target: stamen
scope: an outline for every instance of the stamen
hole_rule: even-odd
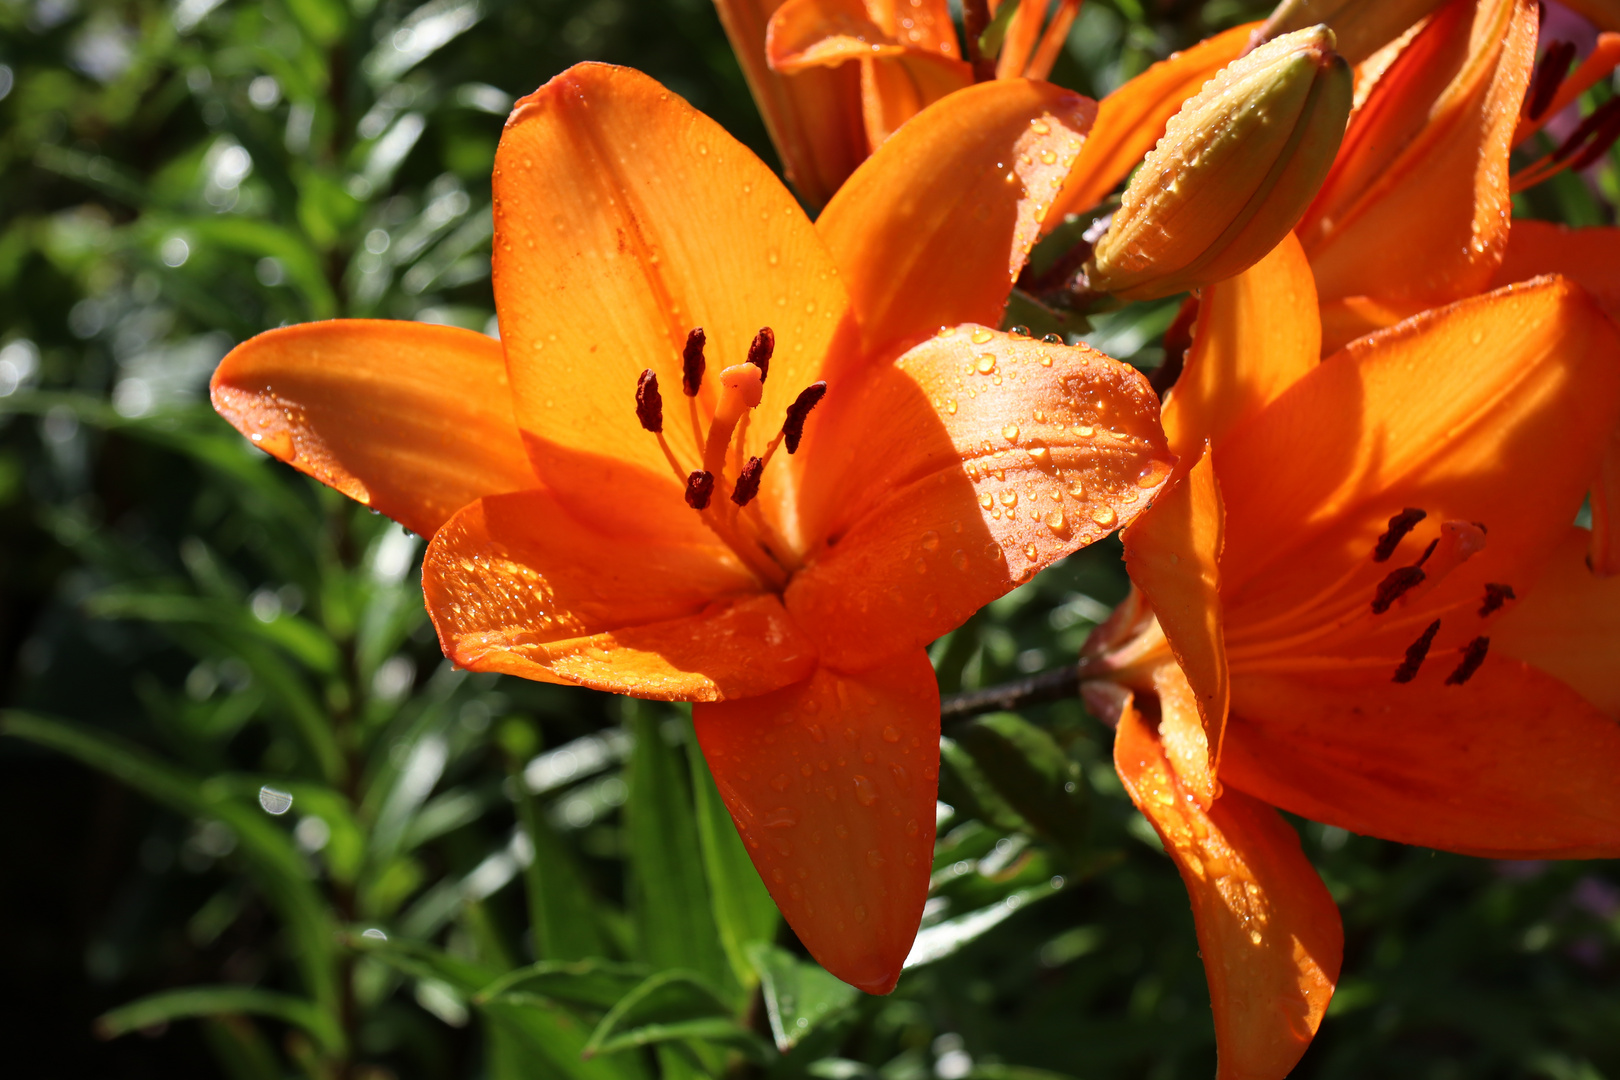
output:
[[[748,351],[747,362],[756,365],[760,370],[760,381],[762,385],[768,375],[769,362],[774,352],[775,343],[774,332],[769,326],[762,328],[753,340]]]
[[[1401,596],[1424,581],[1427,576],[1418,566],[1407,566],[1396,569],[1386,576],[1378,585],[1372,605],[1373,614],[1383,614]]]
[[[1531,89],[1525,100],[1525,115],[1532,121],[1540,119],[1547,111],[1561,85],[1568,74],[1570,61],[1575,57],[1576,48],[1573,42],[1553,41],[1547,48],[1535,72]]]
[[[706,336],[703,328],[699,327],[690,331],[683,350],[683,390],[688,397],[695,397],[700,390],[705,370],[704,350],[706,341]]]
[[[740,507],[748,505],[757,495],[760,487],[764,464],[761,458],[755,456],[750,458],[741,470],[731,496],[732,501]]]
[[[1487,583],[1485,587],[1485,598],[1477,613],[1481,617],[1487,617],[1503,607],[1506,601],[1517,599],[1511,585]]]
[[[1420,522],[1428,516],[1424,510],[1416,508],[1407,508],[1389,519],[1387,531],[1378,540],[1373,553],[1373,561],[1384,562],[1390,558],[1402,539]]]
[[[638,380],[636,392],[636,410],[639,421],[645,430],[652,433],[661,433],[663,429],[662,400],[656,375],[652,370],[648,369],[642,372]]]
[[[753,408],[758,406],[762,397],[762,375],[759,366],[746,362],[725,368],[720,375],[721,391],[710,426],[703,454],[703,467],[718,474],[724,470],[727,452],[739,421]]]
[[[1434,552],[1439,543],[1439,539],[1436,538],[1427,545],[1423,552],[1415,562],[1413,566],[1419,567],[1423,566]]]
[[[805,421],[810,413],[827,393],[827,382],[819,381],[803,390],[786,411],[786,417],[782,428],[781,437],[786,443],[787,450],[790,455],[795,453],[802,438]]]
[[[1400,683],[1409,683],[1415,678],[1441,625],[1437,619],[1430,623],[1423,633],[1406,651],[1405,658],[1394,674],[1392,682]]]
[[[685,492],[685,500],[690,507],[700,511],[707,508],[711,499],[715,482],[714,474],[706,470],[697,470],[688,475]]]
[[[1466,683],[1481,667],[1486,657],[1490,641],[1488,637],[1481,636],[1474,639],[1462,649],[1462,659],[1454,671],[1447,676],[1444,685],[1460,685]]]

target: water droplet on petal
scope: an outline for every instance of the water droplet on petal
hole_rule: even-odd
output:
[[[979,328],[974,331],[971,336],[971,340],[973,344],[983,344],[992,340],[993,336],[992,332],[983,328]]]
[[[865,776],[857,774],[853,778],[853,784],[857,801],[863,806],[872,806],[878,799],[878,792],[872,781]]]
[[[1091,517],[1098,525],[1107,528],[1111,527],[1117,522],[1117,516],[1114,510],[1106,505],[1095,507],[1091,512]]]

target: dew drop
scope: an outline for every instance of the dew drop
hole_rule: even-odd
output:
[[[878,799],[878,792],[872,781],[865,776],[857,774],[853,778],[853,784],[857,801],[863,806],[872,806]]]
[[[952,556],[952,564],[959,570],[965,570],[969,564],[969,559],[966,553],[961,549],[957,549]]]
[[[894,726],[890,725],[883,729],[881,736],[885,742],[896,743],[899,741],[899,734],[897,730]]]
[[[955,415],[958,410],[958,403],[953,399],[948,399],[945,404],[946,412],[950,415]]]
[[[999,498],[1003,506],[1010,507],[1016,506],[1018,500],[1018,496],[1016,491],[1010,489],[1002,491]]]
[[[866,860],[868,865],[874,868],[881,867],[886,862],[881,853],[875,849],[870,849],[866,854]]]
[[[763,816],[762,824],[768,828],[790,828],[796,826],[799,820],[799,812],[791,807],[777,807]]]
[[[1114,510],[1106,505],[1095,507],[1091,512],[1091,517],[1098,525],[1106,528],[1114,525],[1117,520],[1117,516]]]
[[[981,374],[991,374],[995,369],[996,365],[996,361],[993,355],[987,353],[981,355],[978,359],[976,365],[976,370]]]
[[[1036,446],[1028,449],[1028,454],[1037,467],[1044,469],[1051,464],[1049,448],[1042,446]]]
[[[1060,532],[1064,529],[1065,521],[1064,512],[1060,509],[1053,511],[1046,516],[1045,521],[1046,525],[1055,532]]]
[[[1041,153],[1040,158],[1043,164],[1048,165],[1056,164],[1057,156],[1052,150],[1046,150]]]
[[[1050,125],[1043,120],[1038,119],[1031,121],[1031,127],[1034,132],[1039,135],[1046,135],[1050,133]]]
[[[992,332],[983,328],[979,328],[974,330],[971,336],[971,340],[973,344],[983,344],[989,342],[993,337]]]
[[[1091,438],[1094,434],[1094,428],[1089,425],[1076,425],[1074,429],[1076,434],[1080,437],[1085,438]]]
[[[979,503],[983,509],[989,510],[993,505],[994,500],[992,494],[985,492],[980,494],[979,499]]]
[[[920,543],[923,549],[931,552],[936,551],[939,547],[940,541],[939,534],[933,530],[928,530],[923,533],[920,539]]]
[[[1009,441],[1016,441],[1019,435],[1020,431],[1019,427],[1017,423],[1009,423],[1003,427],[1002,432],[1003,437]]]

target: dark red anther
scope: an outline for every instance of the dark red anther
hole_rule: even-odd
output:
[[[1389,519],[1387,531],[1381,535],[1375,546],[1373,556],[1374,562],[1384,562],[1389,559],[1403,538],[1420,522],[1426,518],[1426,512],[1417,508],[1407,508]]]
[[[1393,681],[1397,683],[1409,683],[1415,678],[1425,658],[1440,627],[1440,620],[1436,619],[1428,626],[1423,633],[1406,651],[1405,657],[1393,676]]]
[[[751,456],[742,468],[731,496],[733,502],[739,506],[745,506],[757,496],[761,482],[763,470],[763,459]]]
[[[663,428],[662,409],[662,400],[656,375],[652,370],[648,369],[642,372],[638,380],[636,391],[636,413],[641,424],[648,432],[661,433]]]
[[[1547,48],[1540,63],[1536,69],[1530,91],[1525,100],[1525,115],[1532,121],[1539,120],[1546,112],[1568,74],[1570,62],[1575,58],[1576,48],[1573,42],[1553,41]]]
[[[782,431],[789,455],[795,453],[803,436],[804,424],[809,414],[827,393],[827,382],[819,381],[806,388],[787,409]]]
[[[1444,685],[1460,685],[1467,682],[1481,667],[1486,657],[1490,641],[1488,637],[1481,636],[1474,639],[1462,650],[1462,658],[1456,669],[1447,676]]]
[[[1501,609],[1507,601],[1517,599],[1511,585],[1486,583],[1485,588],[1485,595],[1484,600],[1478,612],[1479,617],[1486,617]]]
[[[1390,572],[1378,585],[1372,605],[1373,614],[1383,614],[1401,596],[1423,582],[1426,578],[1425,572],[1416,566],[1405,566]]]
[[[1551,161],[1556,164],[1574,157],[1567,167],[1577,171],[1588,166],[1606,151],[1620,134],[1620,98],[1612,98],[1585,117],[1551,155]]]
[[[695,397],[701,387],[705,369],[704,351],[706,339],[704,330],[700,327],[690,331],[683,350],[683,390],[687,397]]]
[[[747,361],[758,367],[761,373],[761,383],[764,383],[768,375],[769,362],[774,352],[775,342],[774,331],[769,327],[763,327],[757,333],[748,350]]]
[[[685,500],[690,507],[700,511],[707,508],[711,499],[715,482],[714,474],[705,470],[697,470],[688,475],[685,493]]]
[[[1438,537],[1429,543],[1420,556],[1412,565],[1416,567],[1421,567],[1434,552],[1438,544]]]

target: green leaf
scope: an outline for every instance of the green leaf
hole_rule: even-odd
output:
[[[939,798],[956,809],[959,814],[976,819],[1004,832],[1031,832],[1034,828],[1018,814],[989,781],[972,756],[952,738],[942,738],[940,742],[941,766],[939,785]]]
[[[731,1044],[742,1050],[758,1062],[769,1058],[768,1051],[759,1038],[736,1021],[729,1018],[718,1017],[668,1023],[653,1023],[627,1030],[588,1049],[587,1055],[609,1054],[664,1042],[698,1040]]]
[[[338,1006],[338,978],[333,945],[335,924],[312,880],[311,868],[286,835],[257,805],[247,806],[233,794],[229,781],[203,781],[162,761],[136,745],[77,723],[8,710],[0,713],[0,732],[56,749],[127,784],[152,799],[190,816],[216,818],[231,828],[258,887],[285,924],[295,958],[310,994],[319,1006],[335,1016]]]
[[[347,28],[348,18],[347,10],[340,0],[284,0],[286,7],[307,36],[323,47],[331,46],[341,37]]]
[[[571,960],[603,954],[604,948],[594,915],[595,902],[571,851],[546,820],[526,782],[521,766],[514,760],[510,777],[520,827],[531,844],[532,857],[524,868],[524,879],[535,954],[543,960]]]
[[[650,973],[646,965],[622,963],[598,958],[566,961],[546,960],[508,972],[487,985],[472,996],[475,1005],[516,993],[522,993],[609,1010],[644,981]]]
[[[754,866],[719,793],[691,727],[686,724],[687,750],[694,796],[696,825],[720,941],[738,983],[746,990],[752,990],[758,977],[747,950],[752,943],[773,941],[781,915]]]
[[[624,701],[634,740],[628,771],[628,793],[624,814],[633,910],[638,932],[641,958],[658,968],[685,968],[734,994],[737,988],[720,942],[707,887],[690,796],[676,749],[662,738],[658,711],[633,699]]]
[[[1078,764],[1068,757],[1049,734],[1010,712],[982,716],[956,730],[956,740],[970,753],[997,794],[1036,829],[1071,852],[1080,848],[1085,840],[1088,821],[1087,786],[1083,783]]]
[[[585,1050],[586,1055],[602,1054],[663,1041],[697,1039],[747,1043],[752,1036],[731,1016],[731,1007],[704,978],[692,972],[679,970],[665,970],[649,977],[623,997],[602,1019],[593,1032]]]
[[[1005,36],[1013,16],[1019,8],[1019,0],[1003,0],[991,21],[981,33],[978,40],[980,55],[991,60],[996,59],[1004,42]]]
[[[827,1021],[840,1015],[860,997],[859,991],[827,972],[817,964],[803,962],[784,950],[765,943],[755,943],[749,950],[750,960],[760,975],[770,1024],[777,1048],[784,1053]]]
[[[203,986],[153,994],[105,1013],[95,1021],[95,1030],[99,1038],[111,1039],[148,1026],[180,1019],[226,1015],[261,1015],[275,1018],[304,1029],[330,1053],[341,1053],[344,1042],[343,1034],[333,1017],[307,1000],[282,993],[237,986]]]
[[[997,903],[962,915],[923,929],[918,934],[905,965],[907,969],[927,964],[951,954],[980,937],[1029,904],[1052,896],[1063,888],[1063,878],[1054,878],[1048,882],[1018,890]]]

